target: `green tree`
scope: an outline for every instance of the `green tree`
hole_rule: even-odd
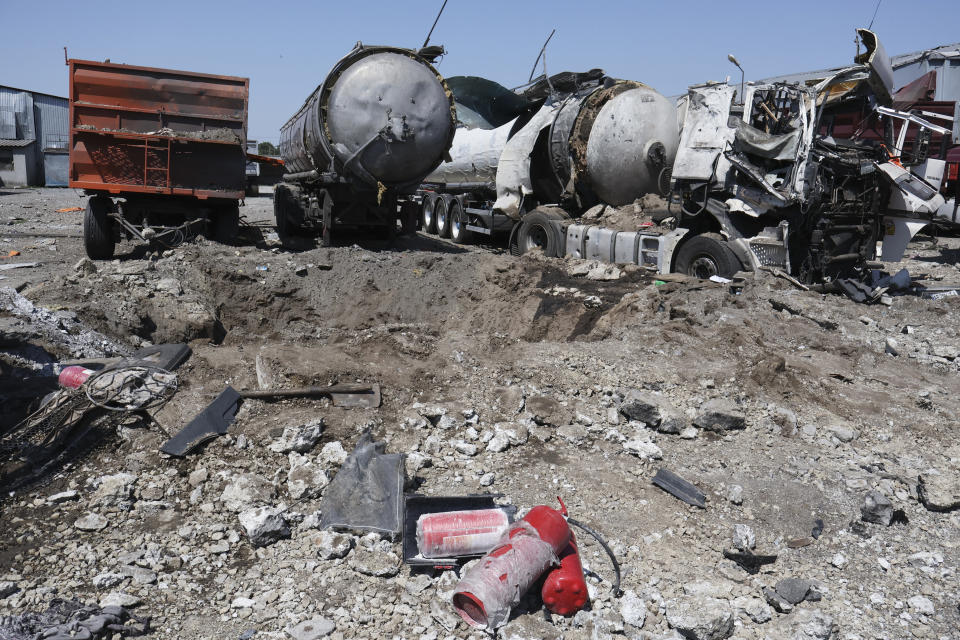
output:
[[[259,155],[272,156],[279,156],[279,151],[276,146],[271,143],[267,141],[259,142],[257,148],[257,152]]]

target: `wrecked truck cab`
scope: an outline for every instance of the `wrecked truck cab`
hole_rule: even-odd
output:
[[[763,265],[789,269],[789,223],[781,211],[796,206],[802,199],[807,177],[807,154],[812,136],[815,96],[809,88],[783,83],[747,86],[742,106],[734,103],[735,88],[726,84],[710,83],[692,87],[678,106],[678,114],[682,121],[679,147],[673,168],[672,191],[679,207],[678,224],[691,230],[676,251],[671,269],[699,277],[729,277],[741,269],[754,270]]]
[[[735,103],[735,87],[717,83],[693,86],[677,106],[682,121],[680,143],[672,175],[672,200],[680,206],[676,224],[691,230],[677,247],[672,269],[700,277],[715,275],[728,277],[737,266],[753,271],[761,267],[778,268],[811,284],[846,277],[863,277],[876,257],[878,241],[886,234],[892,238],[884,257],[896,254],[892,237],[909,239],[919,228],[917,220],[932,218],[943,204],[924,179],[904,169],[890,149],[903,149],[903,139],[895,146],[890,135],[883,142],[856,137],[836,138],[831,135],[833,115],[851,111],[889,117],[905,116],[888,108],[891,101],[892,78],[885,52],[873,32],[858,31],[868,51],[855,58],[858,64],[836,71],[813,86],[784,82],[747,85],[741,104]],[[903,209],[910,209],[914,224],[896,223]],[[729,259],[735,254],[739,266]]]

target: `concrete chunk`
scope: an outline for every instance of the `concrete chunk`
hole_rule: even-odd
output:
[[[865,497],[863,505],[861,507],[861,519],[866,522],[877,523],[885,526],[889,526],[892,520],[894,510],[891,501],[885,496],[877,491],[870,491]]]
[[[719,432],[723,431],[744,429],[746,424],[744,415],[732,401],[717,398],[709,401],[701,405],[699,414],[694,421],[695,425],[706,430]]]
[[[953,474],[949,475],[940,473],[936,474],[921,474],[918,479],[918,495],[922,504],[930,511],[950,511],[960,508],[960,476]]]

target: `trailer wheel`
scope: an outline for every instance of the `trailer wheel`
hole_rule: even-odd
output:
[[[467,229],[468,219],[462,203],[459,199],[454,198],[449,206],[449,216],[450,236],[453,241],[458,244],[468,244],[472,241],[473,232]]]
[[[561,237],[556,222],[559,218],[540,211],[534,211],[524,216],[517,233],[517,242],[520,255],[535,248],[540,248],[546,257],[560,257],[562,253]]]
[[[222,206],[215,209],[208,220],[210,238],[221,244],[228,245],[233,245],[237,244],[239,236],[239,206],[237,202],[231,204]]]
[[[417,230],[418,208],[415,202],[407,200],[402,203],[400,208],[401,228],[402,235],[411,235],[415,234]]]
[[[682,244],[677,251],[674,271],[703,279],[708,279],[712,276],[730,278],[742,268],[739,260],[720,235],[712,233],[707,233],[694,236]]]
[[[83,228],[85,249],[88,257],[94,260],[106,260],[114,258],[115,244],[113,222],[109,216],[109,212],[112,207],[112,202],[109,198],[102,196],[91,196],[87,202]]]
[[[443,194],[436,198],[433,211],[436,222],[436,231],[438,236],[442,238],[450,238],[450,209],[453,198],[446,194]]]
[[[278,184],[275,189],[274,196],[274,213],[277,233],[282,243],[286,243],[289,238],[296,235],[302,234],[302,227],[295,221],[291,219],[293,213],[299,206],[295,196],[289,187],[282,184]]]
[[[424,197],[421,206],[421,229],[424,233],[431,234],[436,234],[436,219],[434,215],[434,209],[435,201],[439,198],[435,195],[431,194]]]

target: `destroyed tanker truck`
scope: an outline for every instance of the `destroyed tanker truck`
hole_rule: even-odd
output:
[[[293,236],[320,233],[324,246],[329,246],[333,228],[363,228],[383,231],[388,237],[396,233],[398,218],[405,233],[416,231],[417,212],[413,202],[399,203],[397,197],[413,193],[426,175],[440,164],[450,148],[455,128],[455,109],[449,90],[431,62],[444,51],[442,47],[433,46],[418,50],[381,46],[365,46],[359,43],[332,70],[291,119],[281,129],[280,154],[287,171],[275,192],[274,207],[278,234],[284,242]]]
[[[475,234],[489,236],[499,232],[510,232],[510,245],[517,254],[539,245],[549,255],[564,255],[566,223],[595,204],[623,205],[666,187],[678,140],[675,108],[666,98],[645,84],[608,78],[598,68],[584,73],[563,73],[547,77],[516,93],[481,77],[454,77],[447,79],[456,101],[459,124],[451,151],[452,160],[441,165],[427,177],[419,194],[421,230],[461,243],[469,242]],[[635,261],[638,245],[620,242],[627,262]]]
[[[673,263],[674,270],[705,278],[713,276],[729,277],[740,269],[754,270],[761,266],[780,269],[807,283],[865,277],[869,261],[876,259],[877,241],[883,241],[882,260],[898,262],[911,236],[932,221],[949,218],[956,204],[938,193],[945,163],[914,152],[911,171],[900,158],[908,141],[895,134],[913,125],[919,138],[950,132],[914,115],[891,109],[892,69],[883,48],[872,32],[860,29],[857,34],[866,51],[855,58],[857,63],[812,86],[781,82],[747,86],[741,104],[734,102],[734,88],[724,83],[693,86],[679,105],[682,128],[678,153],[673,168],[673,191],[680,205],[676,219],[677,229],[685,229]],[[833,137],[832,123],[853,112],[860,116],[865,125],[882,130],[882,141],[855,134],[848,138]],[[914,140],[910,145],[915,151],[924,147]]]
[[[598,71],[553,76],[524,91],[513,92],[482,78],[449,78],[460,122],[448,162],[428,176],[419,194],[422,230],[465,243],[475,233],[510,232],[510,248],[516,254],[539,246],[545,254],[651,266],[662,273],[679,272],[704,278],[725,277],[767,265],[809,282],[863,276],[882,239],[884,260],[898,260],[911,236],[933,220],[949,221],[957,205],[937,194],[943,161],[924,158],[922,138],[949,132],[915,115],[889,109],[893,75],[888,58],[872,31],[858,31],[865,50],[855,63],[814,86],[786,83],[747,85],[743,101],[734,101],[736,89],[722,82],[694,86],[675,108],[657,92],[639,83],[611,80]],[[621,231],[579,224],[573,218],[594,204],[625,205],[648,193],[670,194],[672,229],[663,233]],[[884,142],[857,137],[833,138],[831,124],[855,110],[868,126],[882,128]],[[909,164],[900,159],[905,147],[915,150]],[[919,140],[903,140],[907,125]]]

